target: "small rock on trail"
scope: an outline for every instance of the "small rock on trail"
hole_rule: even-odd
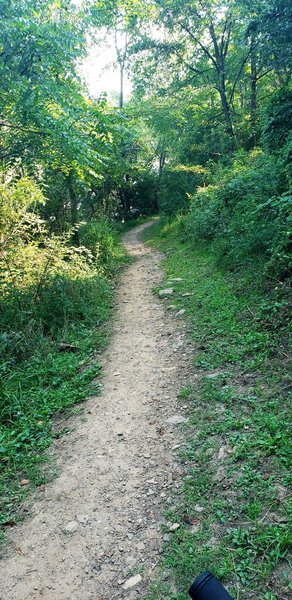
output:
[[[164,297],[165,297],[169,296],[173,294],[174,290],[173,288],[167,288],[159,291],[159,296],[163,298]]]
[[[76,521],[70,521],[64,528],[64,533],[71,534],[76,533],[74,532],[78,531],[78,522]]]
[[[172,425],[178,425],[184,423],[185,423],[189,420],[182,415],[173,415],[166,420],[166,423]]]
[[[129,579],[124,583],[123,588],[125,590],[132,589],[132,588],[137,586],[142,580],[142,578],[140,574],[134,576]]]
[[[183,415],[177,414],[177,395],[190,371],[192,361],[191,350],[177,348],[175,355],[171,343],[171,335],[178,334],[178,322],[170,311],[165,310],[162,302],[156,303],[151,289],[161,287],[162,273],[159,266],[162,255],[139,242],[138,235],[149,224],[144,224],[126,234],[125,242],[129,252],[135,259],[122,276],[117,289],[117,308],[111,343],[103,358],[104,376],[101,396],[89,398],[84,405],[87,417],[83,422],[76,416],[68,419],[70,434],[55,441],[52,450],[60,475],[30,500],[29,517],[7,532],[7,540],[2,549],[0,592],[1,600],[117,600],[146,595],[154,579],[163,543],[164,499],[181,478],[176,450],[182,443],[179,427],[162,427],[162,424],[176,425],[187,422]],[[165,297],[173,295],[173,288],[166,288],[160,296]],[[170,535],[180,525],[173,523]],[[163,336],[161,327],[169,333]],[[180,351],[185,355],[180,361]]]

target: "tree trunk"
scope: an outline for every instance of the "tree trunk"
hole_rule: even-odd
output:
[[[164,151],[160,153],[159,160],[159,179],[161,178],[163,169],[165,164],[166,158],[166,152]]]
[[[154,201],[154,205],[153,207],[155,212],[159,212],[160,207],[159,204],[159,198],[161,187],[161,181],[162,175],[166,160],[166,151],[162,151],[159,156],[159,169],[158,174],[157,183],[155,187]]]
[[[76,227],[78,220],[78,201],[77,196],[75,192],[73,178],[73,171],[70,171],[68,177],[67,181],[68,187],[68,195],[70,207],[71,219],[71,226],[76,229],[73,232],[73,241],[78,244],[78,232],[76,228]]]
[[[255,47],[255,35],[252,31],[250,38],[250,61],[251,73],[250,77],[251,83],[250,114],[251,131],[250,142],[250,147],[252,148],[256,146],[257,142],[257,105],[257,67]]]
[[[119,190],[120,203],[122,210],[122,215],[125,221],[129,218],[130,214],[130,204],[131,204],[129,196],[128,191],[125,187],[120,187]]]
[[[124,79],[127,61],[128,53],[128,32],[117,28],[115,30],[115,45],[117,62],[120,70],[120,83],[119,104],[119,108],[122,109],[124,105]],[[121,49],[119,46],[119,34],[124,36],[123,41],[123,46]]]
[[[220,96],[222,108],[225,120],[226,131],[231,138],[233,145],[234,141],[234,135],[235,137],[233,126],[230,107],[227,98],[226,92],[225,75],[223,70],[219,69],[218,72],[218,78],[219,80],[218,85],[218,89]]]
[[[124,105],[124,64],[120,63],[120,87],[119,104],[119,108],[122,109]]]
[[[227,52],[228,45],[224,48],[223,43],[219,44],[216,35],[214,25],[211,19],[209,26],[209,30],[213,45],[214,50],[214,54],[213,63],[217,73],[218,79],[218,84],[217,88],[220,95],[222,110],[224,115],[226,131],[231,139],[231,145],[234,146],[235,137],[231,115],[230,105],[227,98],[226,88],[225,71],[225,60]]]

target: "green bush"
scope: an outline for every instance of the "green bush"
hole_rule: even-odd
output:
[[[114,223],[105,217],[104,217],[99,220],[93,220],[80,226],[79,233],[79,241],[84,246],[93,254],[95,265],[103,272],[107,272],[112,270],[119,259],[123,251],[120,243],[118,237],[117,229]]]
[[[229,166],[218,166],[212,176],[210,185],[204,188],[199,188],[193,198],[190,212],[187,221],[188,231],[195,243],[210,243],[217,258],[226,268],[233,269],[262,263],[266,274],[281,278],[287,276],[290,264],[288,251],[291,207],[291,195],[285,191],[288,185],[285,167],[285,162],[282,158],[264,154],[261,150],[257,149],[249,153],[239,152]]]
[[[291,138],[292,108],[292,90],[288,88],[283,88],[273,94],[265,111],[264,120],[264,125],[262,135],[263,144],[272,152],[276,149],[280,149],[286,144],[289,137]]]
[[[14,183],[0,184],[0,223],[1,227],[0,278],[0,455],[1,466],[0,483],[0,539],[2,524],[15,519],[18,504],[27,493],[20,484],[22,477],[28,478],[29,490],[50,478],[50,467],[43,464],[45,451],[53,438],[52,417],[55,412],[69,409],[100,388],[97,379],[101,368],[96,358],[106,340],[105,327],[99,327],[108,317],[112,300],[112,289],[109,276],[125,255],[113,225],[105,220],[81,225],[79,247],[72,244],[74,230],[58,235],[52,234],[38,213],[40,204],[45,205],[45,198],[36,184],[28,178],[22,178]]]
[[[2,358],[15,361],[25,359],[39,347],[47,344],[49,340],[63,335],[66,329],[77,321],[90,322],[95,314],[96,321],[102,320],[102,308],[109,292],[107,280],[99,274],[97,270],[90,266],[84,258],[71,249],[64,247],[60,244],[58,249],[59,253],[54,255],[54,260],[49,265],[42,260],[46,249],[38,250],[37,259],[32,263],[28,262],[32,256],[36,256],[37,249],[31,245],[26,247],[27,254],[21,253],[26,261],[20,267],[19,263],[14,262],[14,273],[18,276],[14,278],[13,285],[7,281],[7,277],[2,289],[1,314],[1,326],[0,333]]]
[[[191,194],[195,188],[202,184],[205,172],[205,169],[199,165],[192,166],[178,165],[171,167],[165,167],[160,181],[159,200],[159,207],[162,214],[173,215],[179,212],[186,212],[189,208]]]
[[[104,307],[108,305],[109,287],[107,276],[121,260],[124,252],[113,224],[105,219],[83,225],[80,230],[80,242],[84,245],[72,246],[72,231],[59,235],[50,234],[45,224],[35,211],[37,204],[46,202],[37,185],[28,179],[22,179],[14,184],[0,186],[1,253],[0,258],[1,302],[0,350],[3,361],[9,365],[32,355],[38,348],[45,347],[53,340],[63,336],[65,331],[77,322],[90,323],[95,319],[96,323],[103,320]]]

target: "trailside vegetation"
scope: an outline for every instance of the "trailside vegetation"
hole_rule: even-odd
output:
[[[255,267],[251,281],[251,271],[231,271],[218,263],[212,247],[194,243],[182,215],[171,219],[167,217],[144,234],[144,239],[164,252],[165,285],[171,279],[174,290],[166,308],[178,314],[182,311],[194,349],[194,372],[179,393],[178,401],[188,413],[189,422],[185,429],[185,438],[180,450],[180,456],[185,472],[183,488],[173,492],[166,511],[167,522],[180,524],[178,530],[170,535],[166,526],[161,578],[156,579],[147,600],[167,597],[171,600],[186,600],[188,587],[195,575],[207,568],[224,581],[232,597],[245,599],[255,595],[263,600],[272,600],[288,597],[290,588],[291,503],[289,493],[291,482],[290,431],[291,422],[290,401],[289,346],[285,319],[279,319],[279,300],[283,303],[282,295],[265,294],[257,279],[260,275]]]
[[[126,259],[119,239],[120,223],[159,212],[162,217],[152,241],[169,253],[165,266],[168,274],[184,278],[175,291],[177,306],[187,309],[202,384],[182,390],[181,397],[189,400],[194,439],[186,447],[184,459],[191,465],[183,496],[175,502],[179,531],[172,535],[166,554],[166,580],[154,587],[153,598],[185,598],[186,585],[198,570],[211,567],[228,581],[238,598],[280,599],[288,596],[287,561],[288,535],[288,333],[291,298],[291,224],[292,8],[289,0],[47,0],[2,0],[0,4],[0,248],[1,310],[0,341],[1,363],[0,406],[1,525],[4,529],[16,523],[20,498],[53,474],[53,466],[45,460],[47,446],[62,430],[53,427],[54,415],[70,410],[90,393],[100,371],[98,356],[106,340],[106,326],[112,301],[112,277]],[[90,41],[100,43],[110,35],[115,41],[116,65],[120,75],[120,91],[116,106],[105,94],[91,99],[79,69]],[[132,98],[125,99],[125,75],[133,80]]]
[[[120,115],[104,96],[91,100],[78,73],[78,62],[86,53],[86,33],[92,25],[90,12],[81,3],[29,0],[18,2],[3,0],[1,4],[0,63],[1,84],[0,111],[0,276],[1,280],[0,371],[0,482],[1,512],[0,523],[4,529],[12,525],[18,517],[18,502],[30,490],[51,476],[53,466],[45,463],[45,451],[52,439],[61,432],[53,428],[53,416],[68,410],[98,388],[91,385],[92,379],[96,381],[100,371],[98,356],[106,340],[105,323],[109,316],[112,299],[111,278],[126,259],[114,220],[135,216],[131,209],[131,199],[137,192],[134,185],[138,176],[150,177],[143,152],[147,153],[147,141],[139,142],[137,130],[129,115]]]

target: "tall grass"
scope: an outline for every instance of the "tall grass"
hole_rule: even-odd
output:
[[[0,271],[1,287],[0,351],[1,355],[0,384],[0,522],[4,527],[17,521],[17,506],[28,491],[51,476],[52,468],[44,468],[46,450],[54,436],[52,425],[54,413],[66,411],[75,404],[85,399],[88,394],[98,392],[98,383],[92,386],[101,371],[97,356],[106,342],[106,329],[104,325],[109,317],[112,300],[112,276],[125,261],[125,252],[114,226],[107,220],[83,224],[79,233],[80,246],[72,245],[72,231],[59,236],[50,234],[47,226],[37,215],[35,203],[43,200],[41,193],[30,180],[21,181],[13,185],[0,187],[1,247]]]

